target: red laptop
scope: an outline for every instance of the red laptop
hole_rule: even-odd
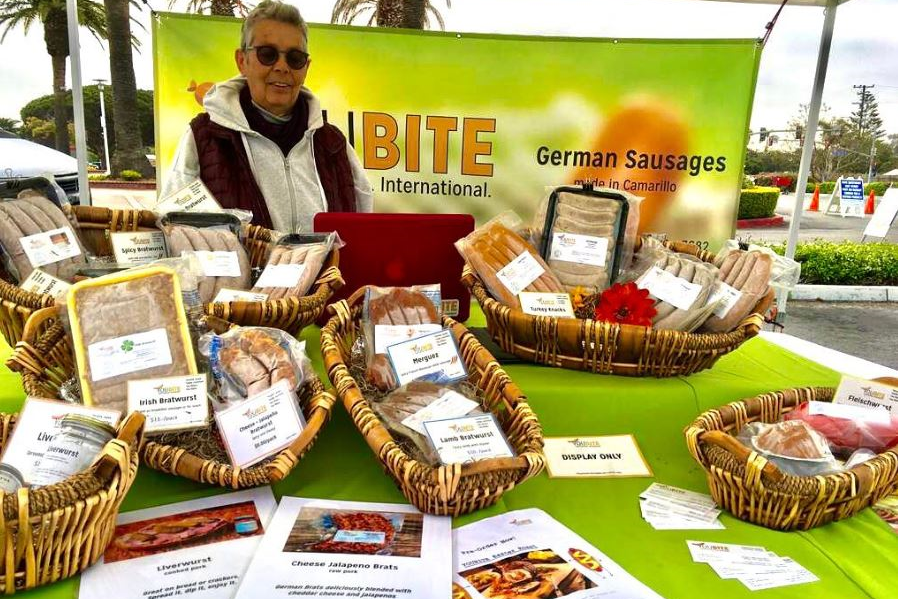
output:
[[[321,212],[314,217],[314,232],[337,231],[345,246],[340,251],[339,267],[346,285],[333,296],[331,302],[346,298],[363,285],[392,286],[440,283],[445,313],[460,321],[468,319],[470,307],[470,296],[460,281],[464,261],[453,244],[474,230],[474,217],[468,214],[410,214]]]

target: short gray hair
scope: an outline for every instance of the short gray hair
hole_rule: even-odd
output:
[[[262,0],[247,16],[243,23],[241,33],[241,49],[245,50],[251,45],[253,29],[258,22],[264,20],[271,20],[295,26],[299,28],[307,45],[308,45],[308,25],[296,7],[276,0]]]

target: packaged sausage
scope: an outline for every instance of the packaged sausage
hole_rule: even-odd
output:
[[[760,422],[747,423],[736,438],[745,445],[771,461],[785,474],[796,476],[814,476],[840,471],[842,467],[832,454],[825,437],[803,422],[799,421],[785,421],[771,424]]]
[[[316,280],[328,255],[333,248],[341,246],[335,233],[312,233],[310,234],[292,234],[281,237],[271,248],[265,267],[253,288],[253,292],[266,294],[269,300],[291,297],[301,297],[306,295]]]
[[[388,390],[396,387],[395,375],[388,359],[386,350],[390,345],[441,330],[441,295],[439,283],[432,285],[420,285],[407,288],[395,287],[367,287],[363,308],[362,327],[366,356],[366,380],[380,390]]]
[[[554,293],[566,293],[565,288],[534,247],[514,231],[522,225],[520,219],[512,213],[506,212],[492,219],[465,237],[456,242],[456,248],[484,282],[493,297],[509,307],[520,308],[519,294],[523,291]]]
[[[252,274],[249,259],[240,237],[242,223],[237,216],[227,213],[210,213],[170,212],[160,219],[159,226],[165,235],[168,254],[174,257],[181,256],[186,253],[195,255],[199,261],[205,276],[198,286],[200,299],[204,303],[211,302],[222,288],[244,290],[249,288]]]
[[[802,421],[826,438],[835,454],[846,457],[857,449],[868,449],[878,454],[898,445],[898,417],[894,416],[884,409],[862,407],[824,402],[804,402],[783,417],[788,421]]]
[[[741,250],[745,252],[757,252],[767,255],[772,261],[769,278],[769,283],[774,289],[788,291],[793,290],[800,280],[801,264],[794,260],[778,254],[767,247],[737,241],[730,239],[722,246],[715,259],[715,263],[718,267],[722,266],[727,257],[731,255],[734,250]]]
[[[79,282],[72,286],[67,295],[65,321],[71,333],[83,404],[125,411],[128,380],[157,378],[196,374],[197,370],[179,279],[174,269],[162,266],[135,269]]]
[[[704,332],[727,332],[733,329],[747,316],[751,313],[758,301],[768,293],[774,260],[767,254],[756,250],[748,251],[737,249],[729,252],[719,264],[719,280],[715,286],[714,293],[723,299],[722,303],[699,329]]]

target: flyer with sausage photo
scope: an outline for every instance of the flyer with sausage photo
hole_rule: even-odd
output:
[[[660,599],[659,595],[643,584],[586,541],[539,509],[524,509],[481,520],[454,530],[454,568],[453,599],[518,599],[544,597],[562,597],[573,599]]]
[[[369,503],[289,497],[284,497],[255,556],[236,594],[237,599],[311,598],[325,597],[337,599],[362,597],[388,599],[448,598],[452,580],[451,518],[423,514],[410,505]]]
[[[109,597],[112,589],[119,598],[161,599],[167,597],[188,596],[194,599],[219,599],[233,597],[241,578],[266,531],[276,508],[276,502],[270,486],[119,514],[111,541],[100,560],[82,574],[78,599],[99,599]]]

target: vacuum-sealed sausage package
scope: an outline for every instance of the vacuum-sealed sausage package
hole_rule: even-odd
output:
[[[499,215],[455,243],[459,252],[483,280],[492,296],[509,307],[520,308],[519,293],[524,292],[567,293],[564,286],[535,248],[514,231],[520,227],[521,220],[513,213],[507,212]]]
[[[804,402],[785,415],[784,419],[788,421],[797,420],[805,423],[825,437],[836,454],[842,457],[847,457],[853,452],[859,449],[866,449],[878,454],[898,445],[898,417],[881,408],[870,408],[824,402]]]
[[[309,291],[316,280],[328,255],[333,248],[343,246],[335,233],[307,233],[286,235],[277,240],[271,248],[265,267],[252,289],[254,293],[266,294],[269,300],[305,296]]]
[[[712,294],[724,298],[723,302],[699,329],[703,332],[727,332],[732,330],[747,316],[751,313],[757,302],[768,293],[774,261],[768,254],[756,250],[748,251],[733,249],[726,254],[719,264],[719,279]]]
[[[158,378],[198,374],[179,278],[174,269],[162,266],[135,269],[73,284],[66,297],[65,321],[71,334],[83,404],[126,411],[127,385],[128,380]]]
[[[366,380],[380,390],[394,389],[398,385],[387,355],[387,349],[390,345],[441,330],[441,293],[439,284],[413,286],[408,288],[394,287],[367,287],[363,309],[362,330],[365,345],[366,367]]]
[[[74,264],[86,264],[87,253],[79,237],[77,228],[61,208],[42,195],[31,190],[24,190],[14,199],[0,201],[0,248],[3,265],[12,280],[18,284],[23,283],[36,267],[48,275],[58,278],[60,268]]]
[[[242,227],[241,221],[237,216],[227,213],[210,213],[170,212],[160,219],[159,226],[165,235],[168,254],[174,257],[190,254],[195,255],[199,261],[205,276],[198,286],[201,302],[206,303],[213,301],[221,289],[246,290],[250,288],[252,272],[249,258],[240,238]]]

